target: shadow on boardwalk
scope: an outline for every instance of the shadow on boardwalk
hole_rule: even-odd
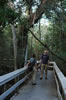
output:
[[[37,81],[36,79],[37,85],[33,86],[32,85],[32,80],[31,80],[26,84],[28,85],[26,85],[19,90],[19,94],[18,95],[11,98],[11,100],[58,100],[57,95],[57,93],[54,79],[53,71],[48,71],[48,78],[46,81],[44,77],[43,76],[43,80],[41,80],[39,79],[40,73],[39,71],[37,74]]]

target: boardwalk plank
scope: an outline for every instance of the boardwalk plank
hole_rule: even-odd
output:
[[[31,80],[26,84],[28,85],[26,85],[19,90],[19,94],[18,95],[11,98],[11,100],[58,100],[57,95],[57,93],[54,79],[53,71],[48,71],[48,78],[46,81],[44,77],[43,76],[43,80],[40,80],[39,78],[40,72],[37,73],[37,85],[33,86],[32,84],[32,80]]]

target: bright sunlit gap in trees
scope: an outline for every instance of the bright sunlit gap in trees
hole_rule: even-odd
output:
[[[49,26],[50,22],[47,18],[44,18],[42,17],[40,20],[40,24],[43,25]],[[24,16],[27,17],[28,17],[28,11],[26,11],[26,7],[23,7],[22,10]],[[32,7],[32,12],[34,13],[38,7],[39,6],[35,5]],[[15,5],[17,5],[17,3],[21,0],[16,0]],[[38,5],[40,4],[39,0],[38,1],[37,0],[35,1],[39,4]],[[43,16],[45,17],[45,15]],[[38,22],[37,24],[39,24]]]
[[[40,20],[41,25],[46,25],[47,27],[50,23],[48,19],[41,18],[41,22]]]

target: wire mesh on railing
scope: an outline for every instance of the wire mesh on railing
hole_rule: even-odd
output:
[[[0,75],[2,75],[12,71],[15,69],[14,66],[15,68],[14,63],[14,51],[13,40],[13,36],[11,27],[6,26],[8,27],[8,28],[0,34]],[[25,50],[25,37],[22,35],[18,34],[18,32],[16,32],[16,38],[17,42],[16,40],[17,44],[17,54],[16,61],[17,69],[23,67],[24,62]]]

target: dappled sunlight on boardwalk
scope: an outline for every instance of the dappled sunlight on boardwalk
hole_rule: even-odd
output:
[[[12,97],[11,100],[58,100],[57,95],[56,87],[54,77],[53,71],[48,71],[48,78],[46,81],[44,77],[43,76],[43,80],[40,80],[39,75],[40,77],[40,72],[37,73],[37,81],[36,81],[37,83],[38,84],[33,86],[32,84],[32,80],[31,80],[24,86],[20,89],[18,94],[17,95]]]

